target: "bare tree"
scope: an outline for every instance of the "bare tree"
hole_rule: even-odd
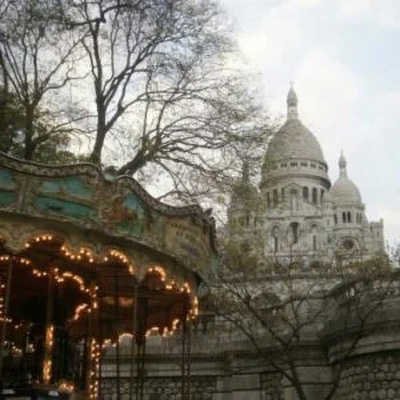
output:
[[[18,0],[7,3],[7,10],[0,22],[0,67],[2,72],[3,100],[12,106],[11,98],[22,112],[24,127],[12,130],[18,134],[9,142],[22,150],[15,154],[27,159],[35,158],[35,152],[46,143],[68,147],[69,137],[75,137],[94,164],[116,164],[120,174],[133,175],[163,199],[170,197],[186,202],[217,195],[230,186],[244,153],[260,154],[268,134],[268,121],[259,101],[255,83],[244,77],[235,60],[237,52],[222,12],[213,0],[95,0],[65,0],[29,2]],[[9,123],[2,117],[2,133],[5,138]]]
[[[42,1],[29,2],[15,0],[4,5],[5,12],[1,14],[0,27],[0,66],[2,74],[2,109],[6,110],[8,106],[19,109],[19,115],[23,116],[23,123],[15,133],[21,137],[13,138],[22,150],[20,156],[29,160],[34,158],[36,150],[46,142],[50,141],[52,146],[68,145],[68,136],[71,132],[71,116],[65,100],[62,95],[62,89],[73,80],[78,78],[74,68],[75,56],[80,40],[73,35],[62,30],[54,18],[52,2]],[[3,136],[7,134],[6,130],[8,122],[3,111],[2,126],[2,132]]]
[[[177,195],[193,191],[195,182],[197,192],[206,192],[205,185],[198,187],[203,182],[217,181],[220,186],[236,166],[236,156],[242,152],[244,147],[260,148],[261,141],[267,133],[265,116],[255,102],[248,88],[229,60],[235,48],[224,26],[223,16],[215,3],[207,0],[199,1],[176,0],[99,1],[81,1],[72,3],[72,8],[63,12],[67,25],[82,32],[82,45],[86,54],[94,102],[93,110],[96,116],[94,143],[89,160],[100,164],[103,155],[119,164],[119,174],[136,175],[140,172],[143,177],[168,176],[168,194]]]
[[[321,399],[328,400],[333,399],[340,385],[343,372],[349,360],[355,353],[368,330],[378,321],[387,301],[398,292],[398,273],[390,268],[387,257],[378,258],[368,261],[351,263],[348,259],[345,265],[330,263],[316,269],[291,260],[284,264],[277,259],[273,259],[263,266],[265,272],[262,276],[250,267],[257,265],[257,258],[254,251],[230,243],[226,248],[224,267],[216,282],[213,292],[216,314],[228,323],[248,341],[260,360],[261,365],[276,372],[290,383],[300,400],[308,400],[308,394],[299,369],[299,361],[309,340],[322,341],[320,346],[329,348],[334,337],[346,337],[336,350],[335,358],[332,362],[332,377],[328,388]],[[327,363],[331,362],[327,353]]]

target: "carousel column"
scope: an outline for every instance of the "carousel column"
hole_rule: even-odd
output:
[[[120,400],[121,395],[120,390],[121,385],[120,368],[120,318],[119,295],[119,270],[115,267],[115,287],[114,308],[115,316],[116,346],[116,379],[117,399]]]
[[[190,400],[191,396],[191,337],[191,320],[189,316],[189,307],[188,303],[189,301],[189,297],[185,303],[182,320],[182,357],[181,361],[182,379],[181,394],[182,400]]]
[[[52,375],[52,353],[54,342],[54,326],[52,325],[53,313],[54,291],[54,271],[50,271],[48,274],[48,288],[47,297],[46,312],[45,335],[44,351],[43,366],[43,370],[42,375],[43,383],[48,384],[50,383]]]
[[[136,400],[143,400],[144,394],[145,367],[146,343],[146,330],[148,322],[148,306],[149,306],[147,297],[141,299],[140,309],[143,310],[143,317],[140,321],[140,326],[138,327],[137,340],[137,368],[136,391]]]
[[[90,367],[90,371],[87,375],[87,382],[86,386],[89,394],[89,399],[98,399],[99,393],[100,364],[101,350],[101,341],[97,342],[95,333],[98,331],[99,327],[95,324],[99,322],[100,316],[97,293],[97,286],[93,285],[90,290],[91,296],[91,306],[89,310],[89,321],[88,336],[90,339],[90,350],[87,355],[87,363]]]
[[[99,308],[98,313],[98,317],[99,339],[99,348],[100,352],[99,359],[99,371],[98,375],[99,391],[99,397],[101,400],[102,396],[103,382],[103,377],[102,373],[103,373],[102,367],[103,363],[103,360],[105,356],[106,348],[104,342],[104,334],[103,325],[104,321],[103,316],[103,298],[104,294],[101,292],[99,293],[98,306]]]
[[[6,284],[5,289],[4,304],[2,316],[1,340],[0,343],[0,379],[2,379],[3,373],[3,367],[4,347],[6,339],[7,326],[8,318],[9,306],[11,291],[11,287],[12,277],[14,262],[14,257],[8,258]]]
[[[133,381],[134,377],[135,355],[135,351],[137,336],[137,312],[138,290],[138,284],[136,281],[135,286],[133,301],[133,320],[132,331],[131,352],[130,356],[131,360],[130,371],[129,395],[129,400],[133,400]],[[138,385],[137,378],[136,376],[136,385]]]

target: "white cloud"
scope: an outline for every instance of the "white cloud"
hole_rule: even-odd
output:
[[[337,160],[342,149],[350,155],[357,146],[358,138],[349,134],[354,127],[354,114],[358,103],[361,90],[361,84],[358,77],[344,64],[339,60],[335,52],[321,48],[310,51],[300,62],[295,75],[295,81],[299,99],[300,116],[303,122],[314,132],[321,144],[325,157],[333,172],[330,176],[335,180]]]
[[[384,219],[384,233],[386,241],[391,245],[393,245],[396,243],[400,243],[400,214],[399,209],[395,207],[390,209],[380,209],[379,213],[379,217]]]
[[[240,22],[239,43],[251,66],[263,73],[268,105],[274,116],[285,114],[285,99],[290,79],[294,81],[299,100],[299,110],[301,119],[314,133],[320,142],[330,169],[331,180],[335,181],[338,175],[337,161],[341,150],[345,151],[348,160],[349,174],[361,191],[370,219],[385,218],[385,233],[391,242],[400,237],[400,208],[400,183],[398,177],[400,169],[399,145],[400,109],[400,82],[391,71],[394,65],[385,65],[385,61],[393,63],[392,57],[381,61],[385,43],[369,45],[366,38],[372,36],[379,40],[383,31],[391,43],[399,33],[393,29],[400,28],[400,0],[225,0]],[[361,49],[359,56],[365,57],[364,49],[368,48],[370,54],[364,61],[354,54],[354,47],[359,41]],[[385,92],[383,88],[388,86],[386,70],[391,74],[393,92]],[[343,29],[351,25],[353,29]]]
[[[301,103],[303,107],[304,104],[306,118],[321,126],[328,126],[334,128],[336,124],[342,124],[343,118],[348,118],[352,113],[352,109],[358,98],[360,91],[360,85],[359,80],[346,65],[339,61],[337,55],[333,52],[323,48],[315,48],[305,55],[298,65],[295,76],[296,86],[303,93]]]
[[[339,0],[337,6],[337,14],[340,19],[346,22],[370,24],[382,28],[391,28],[400,29],[400,2],[396,0]]]
[[[315,27],[312,12],[316,10],[318,5],[321,4],[321,0],[281,0],[276,3],[274,7],[267,7],[268,2],[256,2],[252,5],[259,11],[250,22],[244,26],[238,36],[238,41],[243,52],[251,64],[257,67],[269,68],[267,67],[277,68],[282,63],[287,64],[292,56],[300,52],[309,45],[313,38],[312,32]],[[236,7],[245,9],[249,8],[247,2],[235,1]],[[311,22],[305,22],[305,18]]]

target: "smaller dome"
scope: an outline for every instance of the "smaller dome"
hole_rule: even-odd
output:
[[[245,206],[246,208],[255,209],[259,200],[259,193],[256,187],[251,184],[249,176],[249,165],[246,160],[243,164],[242,179],[234,185],[232,193],[231,203],[231,207],[234,208],[238,206]]]
[[[342,152],[339,162],[340,175],[339,179],[335,182],[330,191],[330,193],[332,200],[336,205],[353,204],[358,205],[362,205],[362,200],[360,192],[355,184],[352,180],[347,177],[347,162]]]
[[[239,206],[239,205],[247,207],[251,209],[255,209],[259,200],[259,194],[255,186],[250,183],[240,183],[234,186],[231,201],[231,207]]]
[[[348,179],[350,178],[340,177],[334,184],[330,191],[331,197],[333,202],[338,205],[341,204],[354,204],[361,205],[362,203],[361,195],[358,189],[352,180]]]

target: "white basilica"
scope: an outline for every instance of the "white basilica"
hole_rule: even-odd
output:
[[[346,160],[342,154],[339,160],[340,176],[332,186],[328,174],[328,167],[318,140],[299,120],[297,107],[298,99],[292,87],[287,96],[287,121],[275,134],[269,142],[262,168],[259,190],[251,184],[247,164],[244,168],[242,180],[234,189],[228,213],[228,218],[231,236],[248,242],[256,240],[262,242],[263,254],[283,259],[298,259],[308,263],[332,260],[337,257],[355,257],[360,260],[370,258],[384,251],[383,221],[369,222],[366,217],[365,208],[358,188],[348,176]]]

